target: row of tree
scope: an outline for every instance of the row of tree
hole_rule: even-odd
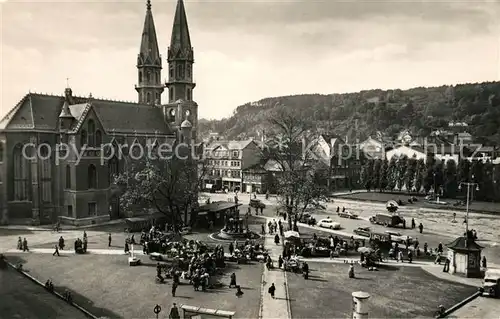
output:
[[[464,198],[466,190],[465,186],[460,189],[460,184],[464,182],[474,183],[473,194],[474,199],[485,201],[500,201],[500,165],[495,165],[489,161],[485,162],[478,160],[471,161],[461,160],[457,163],[452,158],[446,161],[438,159],[429,154],[425,160],[404,156],[399,157],[395,156],[389,160],[371,159],[366,161],[362,169],[361,176],[362,185],[368,190],[389,191],[395,190],[428,194],[432,192],[447,198]]]

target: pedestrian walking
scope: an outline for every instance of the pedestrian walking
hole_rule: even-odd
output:
[[[278,263],[280,270],[282,267],[284,262],[282,256],[280,255],[278,259]]]
[[[274,240],[276,245],[279,245],[280,241],[280,238],[278,234],[277,235],[276,233],[275,238]]]
[[[174,298],[176,294],[176,290],[178,286],[178,283],[175,281],[173,281],[172,284],[172,295]]]
[[[423,233],[423,229],[424,227],[422,223],[420,223],[419,226],[419,232],[422,233]]]
[[[173,305],[170,311],[169,315],[169,319],[180,319],[180,317],[178,309],[175,302],[174,304],[173,302]]]
[[[230,281],[229,288],[236,287],[237,287],[236,276],[234,272],[233,272],[230,277]]]
[[[24,238],[23,241],[23,250],[22,248],[23,252],[24,252],[28,251],[29,253],[28,242],[26,238]]]
[[[485,256],[483,256],[482,261],[482,266],[483,268],[487,268],[487,261]]]
[[[274,284],[275,283],[272,283],[268,290],[268,292],[274,300],[275,297],[275,294],[276,288]]]
[[[55,245],[55,252],[54,250],[53,256],[60,256],[58,245]]]
[[[111,247],[112,239],[111,233],[109,233],[108,236],[108,247]]]
[[[239,298],[244,294],[243,291],[242,291],[240,286],[235,287],[237,288],[237,289],[236,293],[235,293],[238,298]]]
[[[411,223],[411,227],[413,230],[416,226],[416,223],[414,218],[412,218]]]

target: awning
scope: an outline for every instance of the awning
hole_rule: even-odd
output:
[[[285,239],[300,239],[300,234],[298,232],[294,231],[286,231],[284,234]]]

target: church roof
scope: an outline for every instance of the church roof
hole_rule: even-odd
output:
[[[76,120],[73,129],[77,128],[85,118],[91,108],[94,110],[105,131],[126,134],[131,132],[146,134],[171,134],[172,132],[168,126],[164,121],[161,108],[144,105],[132,102],[118,101],[81,97],[73,97],[73,105],[69,105],[69,109],[71,113]],[[28,93],[0,122],[0,130],[31,131],[29,130],[57,131],[59,118],[65,99],[63,96],[50,95],[34,93]]]

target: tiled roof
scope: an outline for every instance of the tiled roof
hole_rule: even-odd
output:
[[[252,139],[247,139],[249,140],[236,141],[238,140],[226,141],[214,141],[207,145],[208,150],[209,149],[214,149],[219,147],[223,147],[229,150],[242,150],[247,147],[250,143],[254,142],[254,140]]]
[[[462,250],[479,251],[483,249],[483,247],[477,244],[472,238],[466,239],[466,237],[459,237],[452,242],[446,245],[448,248],[458,250]]]
[[[83,120],[90,108],[94,109],[102,125],[107,132],[113,131],[117,133],[144,133],[171,134],[172,132],[164,120],[161,108],[130,102],[96,99],[92,98],[74,97],[73,98],[75,104],[69,106],[71,113],[77,121],[76,125]],[[34,93],[30,93],[26,95],[12,111],[8,113],[0,123],[0,129],[27,130],[37,129],[42,130],[56,131],[58,127],[58,118],[65,100],[63,96],[47,95]]]

